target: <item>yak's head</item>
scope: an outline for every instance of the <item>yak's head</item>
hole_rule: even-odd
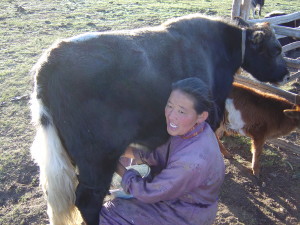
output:
[[[283,81],[289,73],[284,59],[282,53],[282,47],[279,42],[276,38],[274,32],[269,23],[265,22],[261,23],[257,23],[251,26],[244,21],[242,23],[240,19],[240,26],[242,25],[245,29],[246,34],[245,47],[245,52],[244,59],[241,67],[251,74],[260,81],[264,82],[268,82],[277,83]]]

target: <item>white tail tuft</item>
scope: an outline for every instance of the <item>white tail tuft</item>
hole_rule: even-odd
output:
[[[38,164],[40,168],[40,183],[46,196],[48,209],[47,212],[50,220],[50,224],[57,225],[64,225],[69,224],[71,225],[80,224],[82,220],[79,210],[75,207],[75,192],[78,182],[74,167],[71,162],[62,144],[55,128],[52,124],[51,118],[46,114],[51,122],[45,126],[39,124],[38,127],[36,136],[31,148],[31,155]],[[36,99],[33,99],[32,109],[34,123],[37,122],[35,117],[37,114],[41,117],[42,112],[45,116],[45,110],[40,101]],[[39,106],[34,111],[33,107]],[[35,111],[39,111],[38,113],[34,115]]]

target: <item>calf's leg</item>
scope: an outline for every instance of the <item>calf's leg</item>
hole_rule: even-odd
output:
[[[228,158],[233,158],[232,154],[228,152],[228,151],[223,144],[217,135],[216,134],[217,139],[220,149],[221,152],[225,158],[230,159]]]
[[[257,177],[259,177],[260,171],[260,158],[265,140],[264,138],[258,138],[256,137],[252,139],[251,151],[252,153],[252,173]]]

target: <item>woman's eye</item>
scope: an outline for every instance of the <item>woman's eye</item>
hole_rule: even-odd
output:
[[[184,114],[185,112],[181,110],[179,110],[180,115],[181,114]]]

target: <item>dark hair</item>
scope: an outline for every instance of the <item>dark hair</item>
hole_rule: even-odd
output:
[[[218,117],[217,108],[214,100],[211,93],[210,89],[209,89],[207,84],[205,83],[200,79],[196,77],[190,77],[173,83],[172,86],[172,91],[177,90],[182,91],[182,92],[191,96],[194,103],[194,109],[196,110],[197,114],[201,114],[202,112],[207,111],[209,114],[209,120],[208,122],[213,126],[216,121],[218,121]]]

